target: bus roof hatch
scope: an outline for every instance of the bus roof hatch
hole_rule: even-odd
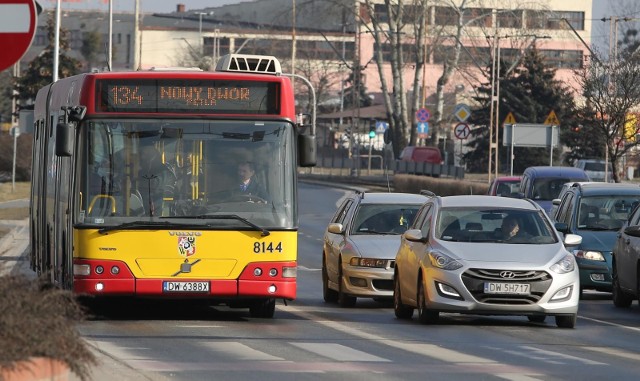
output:
[[[273,56],[251,55],[235,54],[228,54],[220,58],[216,67],[216,71],[238,72],[262,74],[267,74],[280,75],[282,72],[280,62]]]

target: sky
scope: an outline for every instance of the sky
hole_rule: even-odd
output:
[[[184,4],[187,11],[209,7],[214,7],[229,4],[235,4],[248,0],[139,0],[141,11],[147,13],[166,13],[175,11],[178,4]],[[100,9],[109,9],[109,0],[61,0],[61,9]],[[135,0],[112,0],[113,11],[134,11]],[[55,8],[58,0],[35,0],[45,9]]]

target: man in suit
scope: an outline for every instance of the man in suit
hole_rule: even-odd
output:
[[[240,182],[238,189],[239,194],[249,196],[254,196],[260,199],[254,201],[268,201],[268,196],[265,188],[260,184],[255,175],[255,170],[252,162],[247,161],[239,164],[238,167],[238,175]]]

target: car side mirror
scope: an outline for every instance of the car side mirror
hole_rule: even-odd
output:
[[[636,226],[629,226],[624,229],[624,233],[627,235],[634,237],[640,237],[640,226],[638,225],[634,225]]]
[[[582,242],[582,238],[580,235],[570,234],[566,234],[563,242],[565,247],[574,247],[580,245]]]
[[[552,202],[552,204],[557,206],[560,205],[561,199],[553,199]]]
[[[426,237],[423,237],[421,230],[417,229],[409,229],[403,233],[403,237],[409,241],[416,242],[426,242]]]
[[[344,226],[340,223],[330,223],[328,226],[328,232],[335,234],[343,234],[344,232]]]
[[[568,233],[569,229],[568,223],[558,222],[554,224],[555,229],[560,232],[565,234]]]

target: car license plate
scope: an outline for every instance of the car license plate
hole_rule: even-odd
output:
[[[530,284],[514,283],[506,283],[488,282],[484,282],[484,293],[491,294],[509,294],[526,295],[530,294]]]
[[[167,281],[163,281],[163,291],[166,292],[209,292],[210,286],[209,282],[183,282]]]

